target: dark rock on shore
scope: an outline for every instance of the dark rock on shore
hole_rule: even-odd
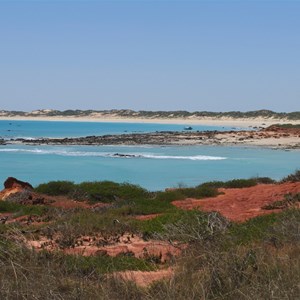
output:
[[[5,180],[4,185],[4,187],[5,189],[18,188],[30,190],[32,191],[33,189],[32,185],[27,182],[24,182],[17,179],[13,177],[9,177]]]
[[[22,204],[44,204],[44,198],[34,192],[32,185],[27,182],[24,182],[13,177],[8,177],[4,183],[4,188],[0,193],[0,199],[3,200],[11,202],[16,202]]]

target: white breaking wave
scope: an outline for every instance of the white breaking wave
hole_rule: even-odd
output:
[[[222,160],[227,159],[226,157],[210,156],[201,155],[189,156],[177,156],[159,155],[148,155],[147,154],[143,155],[144,158],[155,159],[171,159],[188,160]]]
[[[167,155],[163,155],[151,153],[119,153],[89,152],[77,151],[55,150],[29,149],[24,149],[6,148],[4,149],[0,149],[0,152],[9,152],[28,153],[44,155],[54,155],[76,157],[101,157],[129,159],[161,159],[188,160],[192,160],[196,161],[203,160],[224,160],[228,157],[212,156],[203,155],[185,156]]]

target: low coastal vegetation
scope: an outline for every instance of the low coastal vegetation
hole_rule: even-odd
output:
[[[47,109],[48,110],[39,110],[30,112],[16,111],[6,111],[4,110],[0,111],[0,116],[7,116],[12,117],[16,116],[29,117],[37,117],[41,116],[48,117],[89,117],[94,116],[97,114],[102,116],[138,118],[172,118],[185,118],[190,117],[201,118],[205,117],[216,118],[226,117],[235,119],[248,118],[271,118],[275,119],[300,120],[300,112],[280,113],[269,110],[261,110],[244,112],[238,111],[220,112],[198,111],[193,112],[185,111],[137,111],[122,109],[124,110],[101,110],[103,111],[95,110],[67,110],[63,111]]]
[[[95,182],[85,182],[78,184],[68,181],[51,181],[51,182],[44,184],[39,185],[36,189],[37,192],[47,194],[53,196],[64,195],[79,200],[85,200],[107,202],[112,202],[120,198],[129,198],[134,199],[147,197],[148,193],[146,190],[138,186],[126,183],[119,184],[114,182],[109,181]]]
[[[201,186],[203,187],[216,188],[242,188],[254,186],[261,183],[268,184],[275,183],[276,181],[270,178],[266,177],[255,177],[257,178],[243,179],[235,179],[224,182],[225,181],[215,181],[203,183]]]
[[[178,186],[178,188],[168,189],[166,191],[150,192],[139,186],[127,183],[117,183],[109,181],[89,182],[85,182],[77,184],[70,181],[51,181],[45,184],[41,184],[35,188],[36,192],[53,196],[63,195],[77,200],[97,202],[97,201],[109,203],[122,199],[132,200],[141,199],[145,199],[170,201],[187,198],[197,198],[212,197],[218,195],[217,188],[239,188],[255,186],[260,183],[270,184],[276,182],[272,179],[267,177],[254,177],[256,178],[244,179],[235,179],[227,181],[217,181],[207,182],[191,188]],[[283,180],[289,180],[295,177],[297,181],[298,176],[300,176],[300,171],[298,171]]]
[[[189,197],[200,198],[216,196],[218,193],[216,188],[220,186],[209,186],[204,184],[193,188],[183,187],[165,190],[167,191],[150,192],[136,185],[125,183],[117,183],[109,181],[91,182],[85,182],[77,184],[69,181],[52,181],[45,184],[41,184],[35,188],[36,192],[53,196],[63,195],[77,200],[94,202],[115,203],[121,203],[124,198],[127,204],[134,203],[134,205],[141,205],[147,200],[145,206],[158,207],[160,206],[159,202],[163,202],[168,203],[173,200],[182,199]],[[250,184],[253,185],[252,180],[250,178]]]
[[[0,228],[0,263],[3,271],[0,275],[0,299],[297,299],[300,292],[300,242],[299,229],[300,223],[299,194],[288,194],[264,210],[272,212],[241,223],[232,222],[217,212],[207,212],[199,210],[181,210],[171,203],[175,200],[189,198],[199,199],[213,197],[221,193],[218,188],[242,189],[260,184],[281,184],[300,181],[299,170],[279,182],[266,178],[237,179],[225,182],[209,182],[190,188],[180,186],[166,191],[150,192],[138,186],[125,183],[121,184],[107,181],[103,182],[86,182],[78,184],[67,181],[57,181],[39,185],[33,192],[64,202],[72,201],[85,206],[67,208],[42,204],[32,205],[6,201],[0,201],[0,213],[4,216],[10,214],[17,218],[26,217],[26,223],[1,221]],[[106,250],[112,247],[112,239],[116,243],[125,237],[131,243],[137,237],[146,244],[151,242],[166,243],[180,251],[180,255],[169,253],[164,261],[161,256],[145,252],[143,256],[137,257],[130,251],[111,256],[102,250],[93,255],[75,255],[71,253],[79,244],[84,248],[87,243],[98,245],[107,243]],[[143,287],[118,275],[126,271],[157,272],[170,270],[170,276]],[[34,250],[27,246],[26,241],[47,241],[44,247]],[[50,251],[50,242],[57,247]]]

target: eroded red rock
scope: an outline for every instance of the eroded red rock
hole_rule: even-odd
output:
[[[52,239],[42,236],[40,236],[38,240],[27,240],[25,243],[28,247],[36,250],[61,251],[67,254],[74,255],[91,256],[104,255],[108,255],[113,257],[121,255],[131,255],[138,258],[154,260],[163,263],[167,262],[173,257],[179,255],[186,245],[173,243],[172,246],[168,241],[152,240],[143,240],[141,236],[130,233],[126,233],[119,236],[112,236],[108,239],[101,236],[84,236],[80,237],[71,245],[62,249],[57,242],[59,238],[54,236]]]
[[[31,184],[30,183],[21,181],[13,177],[9,177],[5,180],[4,184],[4,188],[7,189],[17,188],[24,189],[33,190],[33,188]]]
[[[33,199],[33,195],[32,197],[33,189],[33,188],[29,183],[21,181],[13,177],[8,177],[4,183],[4,188],[0,193],[0,200],[8,200],[10,201],[22,203],[22,201],[34,200]]]

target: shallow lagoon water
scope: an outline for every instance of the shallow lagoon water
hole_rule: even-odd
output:
[[[150,190],[160,190],[170,187],[175,187],[179,185],[194,186],[207,181],[216,180],[227,180],[237,178],[247,178],[259,176],[267,176],[275,179],[279,179],[293,172],[299,167],[300,151],[289,151],[255,148],[215,146],[175,146],[169,147],[149,146],[40,146],[9,145],[0,147],[0,159],[1,163],[0,174],[0,182],[4,181],[8,176],[13,176],[36,185],[53,180],[68,180],[76,182],[89,181],[108,180],[138,184]]]

